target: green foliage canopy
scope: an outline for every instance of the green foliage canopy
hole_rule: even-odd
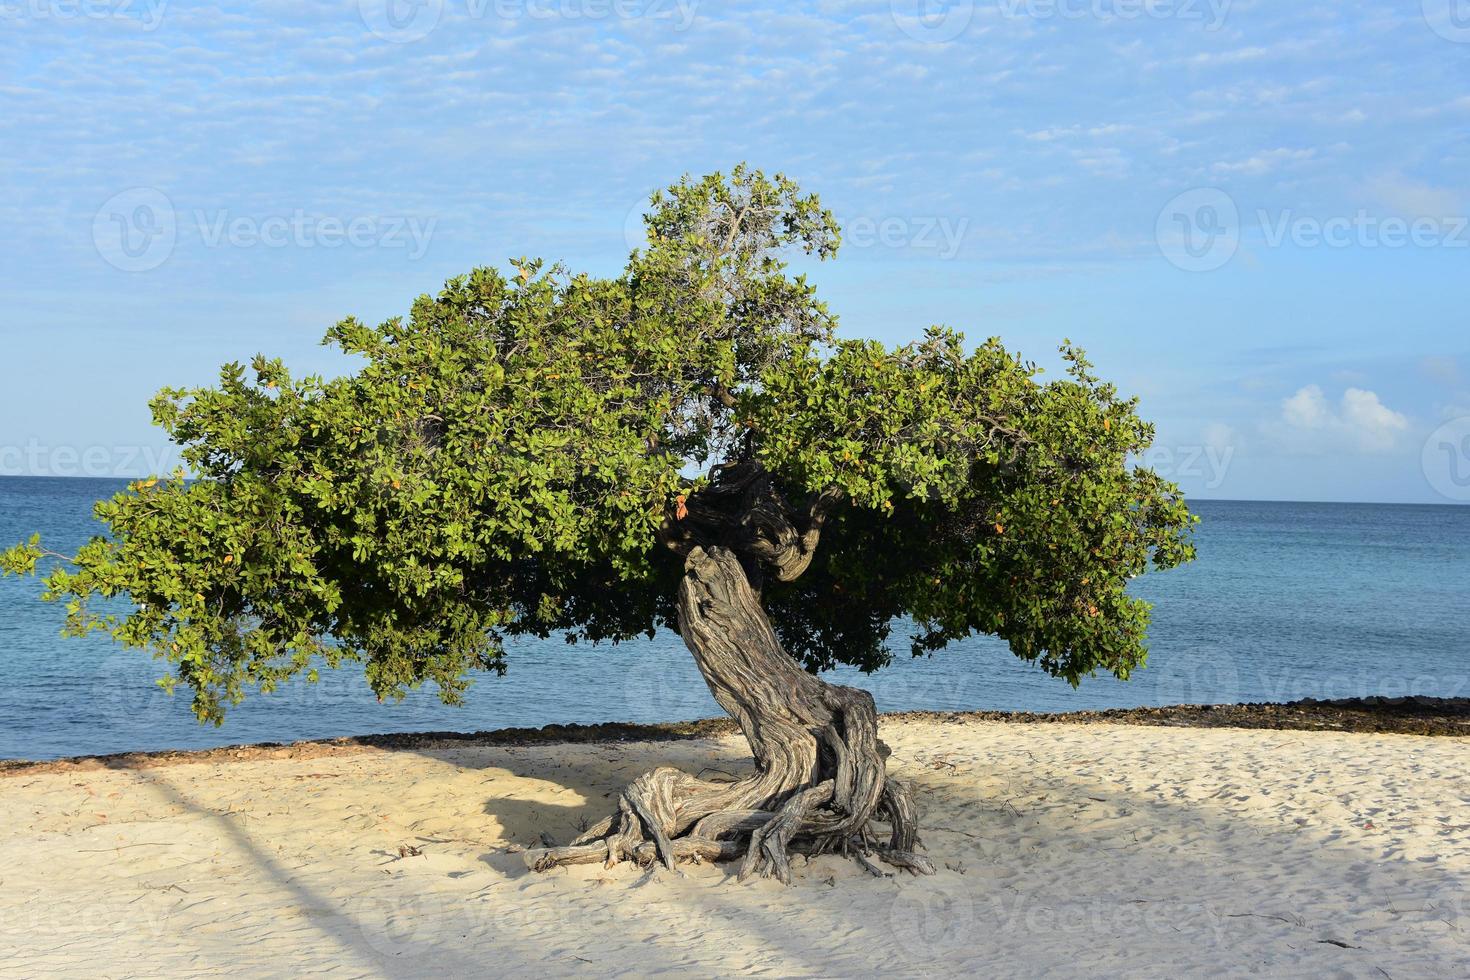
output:
[[[1069,375],[1051,382],[993,339],[968,352],[959,333],[934,327],[921,342],[897,348],[835,337],[833,316],[782,257],[793,248],[828,259],[841,241],[833,217],[789,180],[745,168],[684,181],[651,199],[647,241],[616,279],[598,279],[522,258],[509,276],[479,268],[376,328],[346,318],[325,339],[363,361],[360,371],[337,379],[294,378],[278,359],[225,365],[216,388],[166,389],[151,402],[154,418],[182,448],[191,472],[137,482],[94,510],[107,530],[71,556],[50,555],[37,538],[0,555],[5,573],[29,573],[50,556],[43,597],[65,602],[69,635],[102,630],[173,665],[165,684],[186,683],[199,718],[216,721],[250,689],[269,690],[290,676],[359,661],[380,698],[432,681],[446,701],[460,700],[472,669],[504,670],[504,639],[524,634],[617,641],[672,625],[680,558],[660,544],[659,531],[722,462],[757,461],[793,503],[823,494],[836,500],[811,569],[794,582],[766,584],[762,600],[785,646],[814,669],[847,662],[870,670],[888,662],[890,627],[904,615],[916,622],[915,654],[979,632],[1005,637],[1014,653],[1072,681],[1100,669],[1124,677],[1143,660],[1148,605],[1124,591],[1130,577],[1190,560],[1192,518],[1174,486],[1130,461],[1150,444],[1154,430],[1068,346]],[[94,612],[99,597],[128,599],[129,613]]]

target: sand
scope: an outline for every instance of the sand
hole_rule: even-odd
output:
[[[629,778],[656,764],[737,772],[747,764],[739,737],[620,743],[501,746],[459,742],[418,749],[254,753],[138,768],[121,762],[17,771],[0,778],[0,976],[380,976],[905,975],[1349,976],[1402,978],[1470,975],[1470,744],[1463,739],[1308,732],[885,720],[893,768],[916,786],[936,877],[877,879],[837,856],[800,863],[792,888],[769,881],[737,883],[729,866],[688,867],[685,877],[628,866],[529,873],[519,852],[545,830],[562,842],[610,806],[609,796]]]

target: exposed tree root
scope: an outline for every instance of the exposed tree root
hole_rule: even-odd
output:
[[[742,860],[738,877],[742,881],[754,874],[791,883],[791,854],[816,855],[837,852],[849,855],[874,875],[884,875],[871,858],[915,874],[934,874],[931,860],[906,848],[875,843],[871,835],[879,820],[893,823],[892,810],[880,810],[857,836],[821,831],[835,819],[830,807],[834,790],[831,779],[792,794],[775,810],[727,810],[707,814],[679,836],[669,836],[676,825],[660,821],[660,813],[635,803],[628,795],[655,775],[658,783],[671,784],[670,774],[685,776],[675,770],[659,769],[644,775],[625,791],[617,813],[604,819],[570,845],[526,851],[526,864],[542,872],[558,866],[599,863],[609,868],[628,860],[644,867],[656,862],[677,871],[677,864]],[[893,824],[893,838],[911,836],[912,825]]]
[[[537,870],[602,861],[608,868],[626,860],[648,865],[656,860],[673,871],[681,861],[723,861],[741,858],[740,880],[756,874],[790,883],[792,853],[855,855],[868,870],[876,868],[870,857],[915,874],[933,874],[934,864],[918,853],[918,814],[908,790],[886,774],[887,747],[878,739],[875,706],[869,693],[828,684],[804,671],[779,645],[739,559],[727,548],[690,549],[679,597],[680,630],[718,703],[739,723],[755,757],[756,773],[734,782],[707,781],[672,768],[658,768],[639,777],[620,794],[617,811],[597,823],[568,846],[527,851],[526,863]],[[887,845],[875,843],[878,824],[888,825]]]

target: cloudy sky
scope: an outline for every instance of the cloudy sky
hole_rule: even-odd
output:
[[[169,463],[164,439],[148,425],[146,399],[161,385],[210,383],[219,363],[265,351],[304,371],[338,372],[344,365],[316,344],[327,325],[346,314],[382,320],[451,275],[528,253],[611,274],[637,241],[639,208],[653,187],[746,160],[817,190],[848,228],[842,255],[811,272],[849,334],[902,343],[937,321],[1004,341],[1047,365],[1062,338],[1073,339],[1159,423],[1152,464],[1201,497],[1428,502],[1470,502],[1470,2],[1463,0],[1265,3],[1245,0],[897,0],[762,3],[709,0],[266,0],[222,6],[166,0],[0,0],[0,212],[7,232],[0,244],[0,473],[135,475]]]

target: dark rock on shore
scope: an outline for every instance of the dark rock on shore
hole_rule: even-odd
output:
[[[1196,705],[1058,713],[910,711],[883,715],[884,719],[959,724],[982,721],[1021,724],[1103,723],[1167,727],[1228,728],[1321,731],[1449,737],[1470,737],[1470,699],[1392,698],[1375,697],[1332,701],[1306,700],[1281,704]],[[649,725],[610,723],[594,725],[548,725],[538,729],[514,728],[472,733],[446,732],[383,734],[281,744],[238,745],[200,751],[168,751],[80,757],[50,761],[0,760],[0,776],[49,771],[146,768],[183,763],[221,763],[234,760],[280,758],[309,758],[363,750],[411,750],[463,744],[522,746],[567,743],[675,740],[737,734],[735,723],[724,718]]]

